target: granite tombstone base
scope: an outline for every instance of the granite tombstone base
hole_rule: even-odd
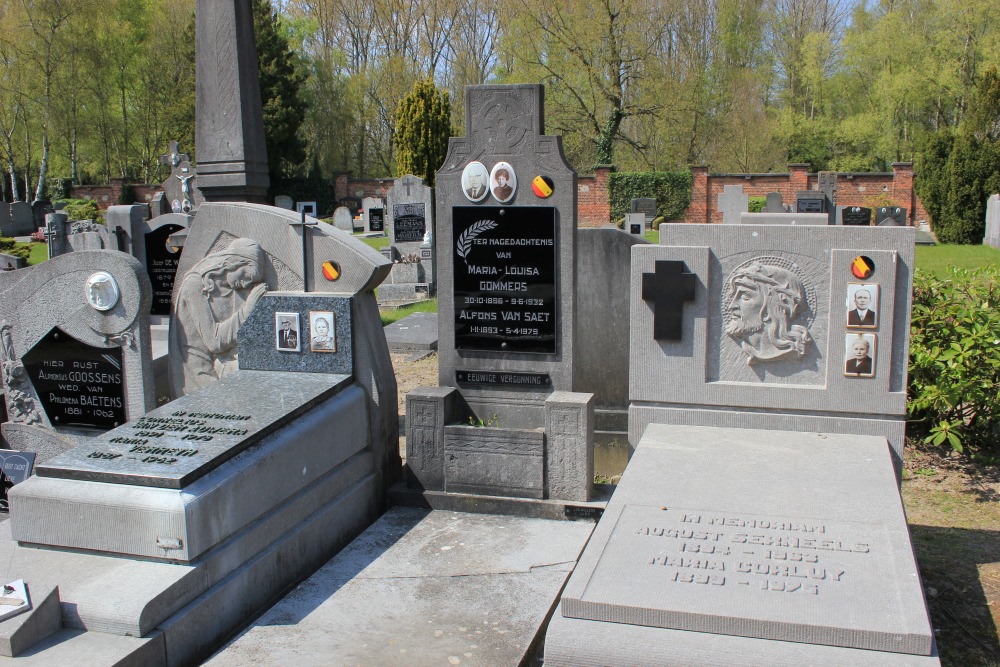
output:
[[[568,583],[546,640],[546,664],[731,665],[760,664],[842,665],[846,664],[939,665],[900,497],[896,486],[891,451],[885,438],[653,424],[646,431],[602,519]]]

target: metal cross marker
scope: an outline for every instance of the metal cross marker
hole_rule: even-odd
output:
[[[308,228],[315,227],[319,222],[315,220],[307,221],[305,212],[302,210],[300,220],[289,223],[294,227],[302,226],[302,268],[303,292],[308,292],[307,256],[307,246]]]
[[[642,300],[653,300],[654,316],[654,328],[653,337],[657,340],[682,340],[683,303],[694,300],[697,278],[696,274],[684,272],[686,268],[683,261],[675,260],[660,260],[655,262],[654,273],[643,273],[642,278]]]

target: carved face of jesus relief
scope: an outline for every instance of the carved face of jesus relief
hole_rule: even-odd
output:
[[[804,355],[811,341],[808,328],[794,322],[808,307],[805,284],[786,259],[762,257],[746,262],[735,269],[727,279],[723,295],[724,332],[739,343],[746,356],[748,365],[794,356],[800,358]]]

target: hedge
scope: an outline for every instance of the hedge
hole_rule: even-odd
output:
[[[657,216],[661,216],[667,220],[673,220],[681,218],[690,204],[692,176],[688,170],[680,172],[612,172],[609,177],[608,186],[612,221],[622,218],[630,211],[632,200],[638,198],[655,198],[657,202]]]

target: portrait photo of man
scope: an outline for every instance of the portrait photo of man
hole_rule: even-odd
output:
[[[850,284],[848,288],[847,307],[847,327],[868,328],[876,328],[878,320],[878,304],[879,286],[875,284]]]
[[[279,312],[275,314],[276,328],[276,346],[279,351],[300,351],[299,322],[299,317],[298,313],[287,313]]]
[[[489,177],[489,173],[485,166],[479,162],[475,161],[469,163],[464,169],[462,177],[462,187],[467,198],[471,201],[478,202],[484,199],[488,194],[487,184]]]
[[[499,203],[504,203],[513,198],[516,187],[516,177],[512,166],[505,162],[499,162],[494,167],[491,173],[490,179],[493,196]]]
[[[844,372],[845,376],[862,377],[874,377],[875,349],[876,338],[874,334],[847,334],[845,341],[845,368]]]
[[[316,352],[336,352],[336,341],[334,333],[334,313],[330,311],[310,311],[310,331],[311,335],[310,346],[311,351]]]

